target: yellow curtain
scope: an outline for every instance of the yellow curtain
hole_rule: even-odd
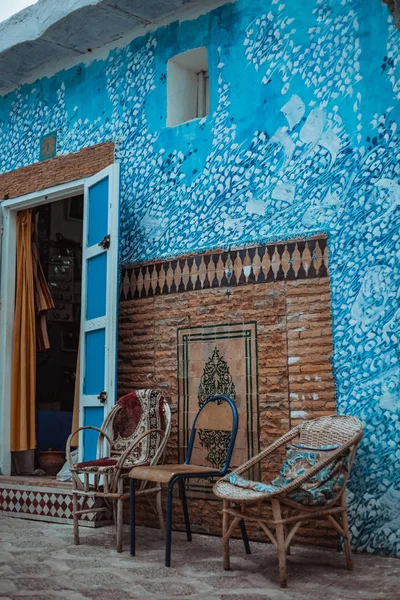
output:
[[[80,398],[79,394],[80,388],[80,347],[78,347],[78,352],[76,369],[76,373],[74,395],[73,417],[72,420],[72,427],[71,434],[79,428],[79,416]],[[72,446],[79,446],[79,433],[72,438],[71,443]]]
[[[25,210],[17,214],[17,258],[16,281],[16,296],[13,339],[12,374],[11,389],[11,451],[17,451],[30,450],[36,448],[35,421],[35,394],[36,372],[36,334],[35,295],[32,244],[32,210]]]

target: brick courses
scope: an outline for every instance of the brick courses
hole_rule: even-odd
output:
[[[79,152],[57,157],[14,170],[0,175],[0,200],[13,198],[93,175],[114,162],[114,143],[111,141],[81,149]]]

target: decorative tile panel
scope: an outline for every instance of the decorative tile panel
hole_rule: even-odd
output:
[[[127,265],[122,265],[120,292],[120,301],[213,288],[228,287],[285,280],[320,278],[328,276],[328,249],[326,236],[304,240],[297,240],[260,246],[252,246],[239,249],[181,257],[161,262]]]
[[[231,463],[232,468],[239,466],[259,451],[259,420],[257,330],[256,322],[223,324],[193,327],[178,329],[177,335],[178,351],[178,382],[179,388],[178,411],[179,432],[178,436],[179,462],[183,462],[186,454],[193,420],[202,403],[211,396],[218,393],[226,394],[234,400],[239,414],[239,427]],[[230,437],[229,433],[224,431],[199,431],[192,454],[192,463],[220,468],[222,467]],[[187,481],[187,494],[192,497],[215,500],[212,491],[212,480],[192,479]]]
[[[45,487],[33,484],[29,485],[8,483],[4,483],[0,482],[0,515],[50,522],[65,523],[72,523],[73,519],[72,515],[73,503],[72,493],[70,489],[55,487]],[[113,515],[109,512],[82,514],[80,521],[81,526],[96,527],[109,524]],[[94,504],[95,500],[89,498],[87,502],[87,508],[91,508]]]

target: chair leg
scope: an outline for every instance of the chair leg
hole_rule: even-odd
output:
[[[347,507],[345,492],[341,495],[341,505],[342,509],[341,513],[342,527],[345,533],[343,540],[345,552],[347,569],[352,571],[353,565],[352,554],[350,540],[350,535],[348,522]]]
[[[159,521],[160,528],[162,537],[165,538],[165,525],[162,507],[162,490],[161,485],[159,485],[156,492],[156,505]]]
[[[246,554],[250,555],[251,551],[248,537],[244,519],[239,520],[239,524],[241,531],[244,545]]]
[[[229,542],[228,531],[229,527],[229,514],[226,512],[229,508],[229,500],[223,500],[223,566],[224,570],[230,570]]]
[[[130,552],[131,556],[135,556],[135,483],[134,479],[130,479]]]
[[[74,537],[74,543],[75,545],[79,545],[80,541],[79,536],[79,515],[77,515],[78,507],[78,499],[76,491],[77,491],[76,483],[73,477],[73,515]]]
[[[117,552],[122,552],[122,547],[123,525],[123,501],[122,497],[123,493],[123,486],[124,484],[123,479],[119,479],[117,487],[118,493],[121,497],[117,498],[117,509],[116,524],[117,546]]]
[[[286,550],[286,555],[289,556],[291,555],[291,550],[290,543]],[[288,529],[286,528],[284,529],[285,533],[285,540],[286,538],[288,533]]]
[[[275,532],[277,544],[277,549],[279,566],[280,578],[280,585],[283,589],[287,587],[286,572],[286,561],[285,538],[285,534],[284,525],[278,522],[282,520],[280,502],[276,499],[271,500],[272,507],[273,517],[276,524],[275,527]]]
[[[192,538],[190,522],[187,504],[185,485],[184,479],[179,479],[179,487],[181,499],[184,518],[186,531],[187,535],[187,539],[190,543],[192,540]]]
[[[171,564],[171,546],[172,514],[173,489],[173,482],[168,485],[167,501],[166,518],[166,539],[165,562],[165,566],[170,568]]]

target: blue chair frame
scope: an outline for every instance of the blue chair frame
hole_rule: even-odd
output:
[[[201,413],[208,404],[212,402],[217,402],[221,400],[228,403],[232,412],[232,424],[231,435],[223,467],[215,472],[209,471],[203,473],[199,472],[177,474],[168,482],[166,520],[166,543],[165,566],[169,567],[171,563],[172,512],[173,490],[175,484],[178,483],[184,518],[187,537],[187,541],[192,541],[192,536],[186,496],[184,480],[192,478],[221,477],[225,475],[228,471],[237,434],[239,420],[237,408],[232,399],[225,395],[219,394],[207,399],[203,405],[199,410],[194,420],[184,464],[190,466],[190,462],[196,435],[196,423]],[[130,486],[130,550],[131,556],[135,556],[135,479],[131,477]],[[246,553],[250,554],[250,548],[244,522],[243,520],[240,525],[245,547]]]

